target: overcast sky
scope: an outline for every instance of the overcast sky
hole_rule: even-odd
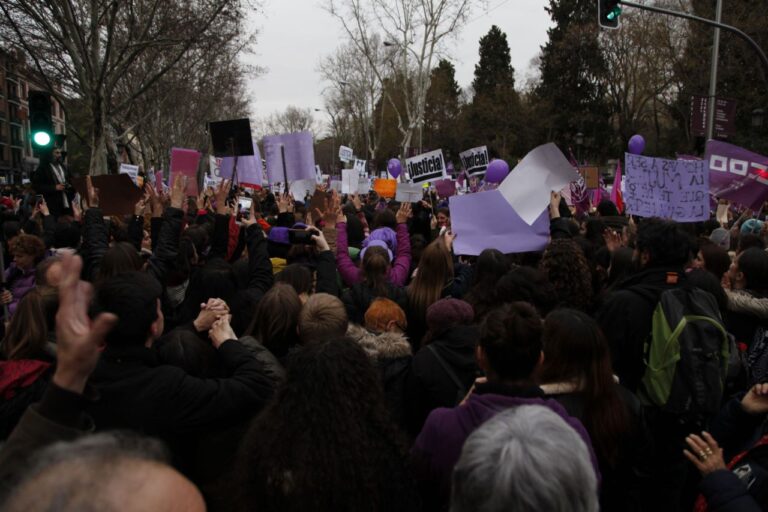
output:
[[[262,117],[292,105],[304,108],[322,108],[322,91],[325,86],[316,70],[322,57],[331,53],[341,44],[343,37],[339,23],[322,9],[318,0],[264,0],[264,12],[251,17],[250,23],[259,31],[256,54],[246,59],[267,69],[266,73],[249,81],[253,117]],[[489,0],[487,9],[474,11],[456,39],[450,42],[449,54],[457,70],[457,81],[464,89],[472,82],[474,67],[478,60],[478,40],[495,24],[506,33],[511,51],[512,66],[516,69],[518,86],[524,81],[532,59],[537,56],[547,37],[546,33],[551,23],[544,7],[546,0]],[[317,120],[323,122],[321,111]]]

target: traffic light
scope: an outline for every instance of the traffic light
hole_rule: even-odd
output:
[[[619,19],[621,12],[620,0],[598,0],[598,22],[601,27],[611,29],[617,29],[619,26]]]
[[[42,153],[50,151],[53,147],[54,135],[52,118],[51,113],[51,99],[49,93],[41,91],[30,91],[28,97],[28,101],[31,142],[33,150]]]

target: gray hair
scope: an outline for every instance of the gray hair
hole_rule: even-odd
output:
[[[454,469],[450,512],[495,512],[508,511],[595,512],[599,510],[597,480],[588,448],[579,434],[551,409],[537,404],[518,407],[499,413],[476,430],[465,442],[460,459]]]
[[[88,435],[71,442],[57,442],[37,452],[28,467],[21,475],[2,505],[2,510],[9,512],[28,510],[97,512],[117,510],[109,495],[110,483],[118,483],[126,478],[126,471],[130,471],[138,463],[166,464],[169,459],[167,450],[160,441],[128,432],[114,432]]]

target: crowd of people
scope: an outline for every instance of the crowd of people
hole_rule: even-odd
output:
[[[0,201],[5,271],[1,302],[5,306],[0,368],[0,486],[4,511],[162,510],[357,511],[751,511],[768,510],[768,253],[765,249],[768,224],[759,214],[731,210],[729,221],[686,224],[623,215],[607,200],[590,212],[577,213],[554,191],[549,205],[551,240],[543,251],[506,255],[489,246],[477,256],[454,254],[449,204],[427,191],[422,202],[401,204],[375,194],[345,195],[317,186],[322,205],[263,189],[239,189],[226,180],[195,198],[185,197],[186,178],[177,178],[165,194],[148,184],[131,217],[105,217],[91,180],[81,201],[68,189],[66,173],[52,170],[38,190],[6,188]],[[253,197],[249,210],[239,208],[241,195]]]

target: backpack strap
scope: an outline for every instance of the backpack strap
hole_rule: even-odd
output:
[[[427,349],[433,354],[440,365],[457,387],[460,392],[464,394],[466,390],[463,384],[454,371],[448,364],[433,345],[427,345]]]

